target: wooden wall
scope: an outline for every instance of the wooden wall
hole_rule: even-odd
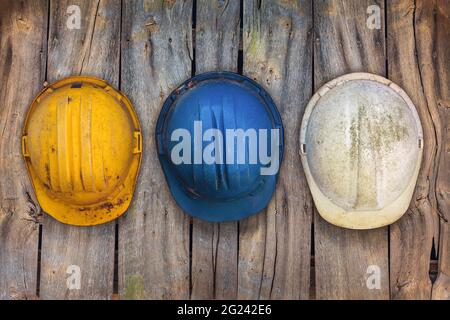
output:
[[[0,299],[317,299],[450,299],[450,35],[450,0],[186,0],[21,0],[0,0]],[[423,162],[413,199],[405,216],[391,226],[365,231],[347,230],[328,224],[316,213],[300,163],[298,138],[302,114],[309,98],[324,83],[340,75],[356,71],[370,72],[387,77],[403,87],[416,105],[423,125],[425,142]],[[163,102],[173,89],[192,75],[212,70],[226,70],[238,72],[256,80],[269,92],[279,108],[285,128],[285,153],[277,189],[267,210],[240,222],[208,223],[185,215],[171,197],[158,161],[153,135],[156,121]],[[143,126],[144,146],[143,161],[133,202],[126,214],[116,221],[96,227],[78,228],[61,224],[42,212],[36,200],[21,157],[20,140],[25,113],[33,98],[45,84],[72,75],[91,75],[103,78],[124,92],[133,102]],[[78,5],[81,11],[80,29],[69,29],[66,23],[72,13],[66,10],[71,5]],[[67,289],[70,266],[79,266],[81,273],[80,289]],[[366,286],[375,268],[380,271],[379,288]],[[371,25],[378,9],[380,21],[379,27]]]

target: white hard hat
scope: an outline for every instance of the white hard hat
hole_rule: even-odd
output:
[[[354,229],[369,229],[391,224],[402,216],[408,208],[415,186],[420,167],[423,145],[422,127],[416,110],[411,100],[401,88],[386,78],[368,73],[352,73],[337,78],[327,83],[316,92],[307,105],[302,122],[300,134],[301,158],[310,189],[316,206],[321,216],[330,223],[343,227]]]

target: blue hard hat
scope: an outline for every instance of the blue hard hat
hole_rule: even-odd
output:
[[[280,115],[273,101],[266,91],[254,81],[244,76],[229,72],[211,72],[198,75],[188,80],[170,94],[163,106],[156,125],[156,141],[159,159],[171,192],[178,205],[188,214],[208,221],[221,222],[241,219],[259,212],[267,206],[275,189],[283,153],[283,128]]]

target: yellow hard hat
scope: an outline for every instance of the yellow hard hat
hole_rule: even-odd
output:
[[[22,151],[37,198],[43,210],[61,222],[72,225],[85,226],[95,225],[111,221],[125,212],[131,201],[140,164],[142,149],[141,131],[138,118],[129,100],[121,93],[102,80],[90,77],[69,77],[46,87],[35,99],[30,106],[25,123],[22,140]]]

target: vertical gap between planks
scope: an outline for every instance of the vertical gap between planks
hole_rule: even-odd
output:
[[[388,26],[387,20],[388,16],[387,0],[384,0],[384,28],[385,46],[384,50],[385,58],[385,76],[388,80],[389,79],[388,58]],[[391,236],[390,238],[391,232],[391,226],[389,225],[388,224],[387,229],[388,263],[388,295],[390,300],[392,296],[391,293]]]
[[[429,276],[430,279],[433,285],[436,280],[438,275],[438,262],[439,256],[437,253],[437,251],[435,245],[435,241],[433,241],[432,244],[431,252],[430,257]]]
[[[188,220],[190,221],[189,224],[189,299],[192,299],[192,290],[193,286],[192,283],[192,261],[193,241],[193,219],[191,218]]]
[[[388,256],[388,294],[390,300],[392,298],[391,291],[391,239],[390,235],[391,231],[391,227],[389,224],[387,227],[387,232],[388,232],[387,236]],[[386,77],[387,79],[387,76]]]
[[[192,291],[193,287],[192,280],[192,262],[193,242],[193,220],[191,216],[189,219],[189,299],[192,299]]]
[[[384,27],[385,45],[385,49],[384,47],[385,55],[385,74],[387,79],[389,77],[388,68],[388,30],[387,32],[388,25],[387,21],[388,17],[387,10],[388,12],[387,5],[388,7],[387,0],[384,0]]]
[[[48,44],[50,36],[50,24],[51,14],[50,16],[51,8],[51,0],[47,0],[47,30],[46,43],[47,49],[46,47],[45,66],[44,72],[45,74],[45,79],[43,80],[47,81],[48,71],[47,73],[48,62],[48,58],[49,44]]]
[[[119,299],[119,220],[115,220],[114,237],[114,243],[113,266],[113,284],[112,299]],[[117,86],[120,91],[121,89],[121,85],[122,63],[122,36],[123,14],[123,2],[124,1],[120,0],[120,10],[119,33],[119,46],[118,44],[119,50],[119,55],[118,78],[118,82]]]
[[[36,287],[36,297],[39,298],[40,292],[40,284],[41,264],[41,260],[42,240],[42,223],[39,223],[38,229],[39,227],[38,236],[38,247],[37,264],[37,268]]]
[[[195,60],[196,54],[196,22],[197,12],[196,14],[197,6],[197,0],[191,0],[193,1],[192,6],[192,17],[191,15],[192,23],[192,30],[191,34],[192,42],[192,49],[191,70],[191,77],[195,76],[196,70],[196,58]],[[192,223],[192,219],[190,219],[191,221]]]
[[[441,249],[440,242],[442,230],[441,227],[440,219],[438,219],[439,224],[438,229],[438,239],[434,239],[435,232],[433,232],[433,237],[431,254],[430,263],[430,277],[431,279],[431,274],[434,270],[433,267],[436,266],[434,278],[434,282],[432,278],[433,284],[436,279],[438,271],[437,272],[438,261],[441,255],[440,256]],[[434,51],[437,44],[438,39],[437,36],[437,30],[438,26],[437,17],[438,9],[439,11],[438,3],[436,2],[433,9],[433,21],[434,25],[433,28],[436,35],[433,39],[433,45]],[[439,163],[437,169],[439,173],[440,168]],[[435,191],[436,202],[437,200],[437,195]],[[438,140],[436,136],[436,141]],[[441,119],[441,117],[438,118]],[[437,179],[436,182],[437,185]]]
[[[37,259],[36,264],[37,262],[36,275],[36,297],[39,298],[40,294],[41,267],[42,243],[43,225],[40,221],[38,228],[38,250]],[[45,50],[44,73],[44,84],[47,80],[47,73],[48,57],[49,43],[48,45],[50,34],[50,23],[51,1],[47,0],[47,15],[46,36],[46,40],[44,46],[46,46]],[[41,214],[42,212],[42,208],[40,208]],[[44,53],[44,47],[42,51]]]
[[[114,248],[114,252],[113,265],[114,263],[113,272],[113,294],[112,299],[114,299],[119,296],[117,295],[119,294],[118,289],[118,253],[119,247],[118,249],[119,239],[119,225],[118,220],[116,220],[115,225],[115,235]]]
[[[240,0],[239,20],[239,42],[237,68],[237,72],[242,75],[243,73],[243,0]]]
[[[312,201],[311,219],[310,234],[310,277],[310,281],[309,299],[316,299],[316,287],[315,256],[315,244],[314,221],[315,210],[314,207],[314,202]],[[311,85],[311,94],[313,94],[315,90],[314,68],[315,42],[316,33],[315,30],[315,11],[314,0],[311,0],[311,14],[312,23],[311,30],[312,34],[311,39]]]
[[[438,274],[438,264],[440,248],[439,243],[439,237],[436,240],[434,236],[436,232],[433,232],[432,243],[430,255],[429,276],[430,279],[432,284],[432,293],[434,288],[434,286],[433,285],[437,278]],[[433,13],[433,18],[434,28],[438,27],[437,26],[436,16],[438,8],[437,7],[437,3],[434,4]],[[436,46],[435,42],[437,41],[437,38],[433,38],[433,46]],[[438,165],[438,171],[437,171],[439,174],[439,162]],[[438,141],[438,137],[435,137],[437,142]],[[437,181],[436,179],[435,184],[436,186]],[[439,236],[441,230],[439,229]],[[425,88],[424,90],[424,95],[425,93]],[[439,228],[440,228],[440,222],[439,224]],[[436,131],[435,134],[436,136]]]
[[[314,234],[314,226],[311,222],[310,233],[310,237],[311,241],[310,242],[310,279],[309,298],[310,300],[314,300],[316,299],[315,288],[315,282],[316,284],[315,277],[315,259],[314,255],[315,255],[314,251],[315,244],[314,239],[315,241]],[[312,214],[314,214],[314,210],[312,210]]]
[[[435,240],[435,231],[433,231],[432,244],[430,252],[430,256],[428,273],[432,288],[431,291],[433,293],[434,286],[433,285],[436,280],[438,271],[437,268],[434,268],[434,265],[438,266],[439,252],[440,249],[439,244],[439,238]],[[437,3],[435,3],[433,10],[433,19],[434,29],[437,25],[436,23],[436,19]],[[439,147],[438,143],[439,141],[436,130],[434,131],[436,142],[436,151]],[[432,42],[434,48],[437,39],[433,36]],[[419,68],[419,73],[420,71],[419,58],[417,53],[417,60]],[[437,164],[437,176],[439,173],[439,161]],[[414,2],[415,7],[414,14],[416,11],[416,2]],[[415,29],[415,14],[414,16],[414,31]],[[425,87],[423,87],[423,92],[425,97]],[[437,178],[434,182],[436,188]],[[434,128],[437,127],[433,123]],[[430,115],[431,117],[431,111],[429,111]],[[436,196],[436,190],[435,192],[435,198]],[[435,247],[437,243],[437,248]],[[429,105],[427,102],[427,106]],[[440,222],[439,227],[440,229]],[[416,50],[417,52],[417,47]]]
[[[312,79],[311,83],[312,87],[312,93],[314,93],[315,89],[314,69],[314,66],[315,42],[316,33],[315,28],[315,9],[314,0],[311,0],[311,7],[312,21],[312,25],[311,48],[311,75]],[[314,213],[312,216],[312,225],[314,222]]]
[[[197,6],[197,0],[192,0],[192,11],[191,15],[192,25],[191,31],[192,45],[191,70],[191,77],[194,77],[196,72],[196,24],[197,12],[196,14]],[[189,299],[192,299],[192,291],[193,287],[192,280],[192,263],[193,241],[193,218],[189,216]]]
[[[243,65],[244,61],[243,50],[243,29],[244,9],[243,0],[240,0],[239,19],[239,43],[237,67],[237,71],[241,76],[243,73]],[[237,244],[236,245],[236,299],[239,291],[239,255],[240,249],[239,245],[240,233],[240,221],[237,221],[237,233],[236,240]]]
[[[121,0],[120,3],[120,12],[119,31],[119,68],[118,85],[118,89],[121,90],[121,85],[122,65],[122,35],[123,15],[123,6],[124,8],[123,0]]]

